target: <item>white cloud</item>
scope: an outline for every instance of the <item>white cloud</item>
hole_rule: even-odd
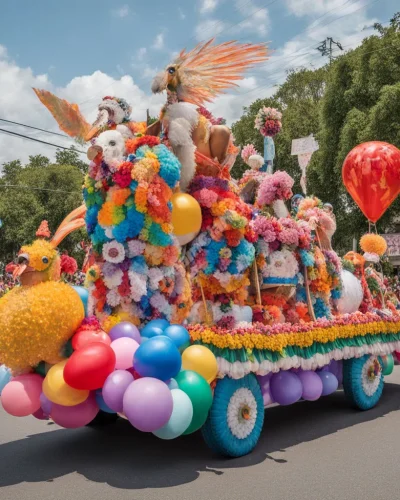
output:
[[[201,14],[207,14],[211,13],[215,10],[219,3],[219,0],[200,0],[200,5],[199,10]]]
[[[130,12],[129,6],[126,4],[125,4],[120,7],[116,9],[112,10],[112,12],[113,16],[121,18],[124,18],[128,16]]]
[[[159,33],[156,37],[153,43],[152,47],[157,50],[160,50],[164,48],[164,33]]]
[[[143,61],[147,53],[147,49],[144,47],[142,47],[138,49],[136,53],[136,59],[139,61]]]
[[[238,32],[250,30],[254,33],[256,33],[260,36],[266,36],[270,26],[270,21],[268,9],[257,4],[252,1],[244,0],[236,0],[235,4],[237,9],[245,19],[233,29]]]
[[[181,8],[178,8],[178,13],[181,20],[184,20],[186,18],[186,14],[184,12]]]
[[[0,46],[0,101],[1,117],[10,120],[31,125],[55,132],[60,132],[57,124],[49,112],[40,102],[31,87],[48,90],[72,103],[81,103],[80,108],[86,119],[91,122],[95,119],[97,112],[97,106],[105,95],[114,95],[124,98],[131,103],[133,108],[132,117],[136,120],[145,120],[147,107],[152,116],[157,116],[161,107],[165,101],[165,95],[151,95],[147,83],[145,91],[139,88],[132,77],[126,75],[119,78],[114,78],[100,71],[96,71],[90,75],[76,76],[66,86],[56,88],[47,75],[37,75],[29,68],[18,67],[17,63],[5,57],[6,51],[4,47]],[[4,134],[0,132],[0,167],[5,162],[20,158],[23,162],[28,161],[29,155],[43,154],[52,159],[55,157],[55,148]],[[20,127],[16,127],[0,122],[0,128],[26,135],[62,146],[68,147],[75,142],[71,139],[52,135]],[[87,150],[80,145],[78,149]]]
[[[203,41],[207,40],[212,37],[217,35],[224,30],[226,26],[224,22],[220,20],[214,19],[208,19],[210,20],[203,21],[198,24],[195,29],[195,34],[198,41]]]
[[[308,16],[313,16],[317,14],[322,15],[328,12],[332,12],[332,14],[340,15],[341,12],[347,7],[351,0],[285,0],[286,6],[289,12],[299,17]],[[360,6],[361,2],[355,2]]]

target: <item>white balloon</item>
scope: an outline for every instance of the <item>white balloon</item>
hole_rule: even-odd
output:
[[[153,434],[161,439],[169,440],[174,439],[184,433],[189,426],[192,420],[193,414],[193,408],[192,403],[188,395],[183,391],[179,389],[172,389],[171,393],[173,401],[173,410],[169,421],[161,428],[153,432]]]
[[[183,246],[192,241],[199,233],[199,231],[195,232],[193,232],[183,235],[178,235],[180,236],[175,235],[180,245]]]
[[[363,297],[363,292],[361,284],[359,280],[350,272],[346,270],[342,270],[341,274],[342,286],[342,295],[338,302],[338,309],[339,313],[343,314],[356,312],[359,308],[361,304]]]

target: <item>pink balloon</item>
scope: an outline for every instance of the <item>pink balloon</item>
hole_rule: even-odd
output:
[[[114,351],[116,356],[116,364],[115,369],[128,369],[133,367],[133,359],[135,351],[138,349],[139,345],[134,339],[127,337],[122,337],[115,340],[111,343],[111,347]]]
[[[394,353],[398,362],[400,362],[400,351],[397,351]]]
[[[43,408],[39,408],[36,412],[33,413],[33,415],[36,419],[41,420],[49,420],[49,417],[46,415],[44,413],[42,409]]]
[[[11,415],[21,417],[30,415],[36,412],[40,407],[40,397],[42,390],[43,379],[40,375],[31,373],[18,376],[12,379],[4,388],[1,395],[1,400],[4,410]]]
[[[99,410],[98,406],[97,406],[94,393],[91,393],[86,401],[75,406],[71,406],[67,407],[56,404],[53,404],[51,413],[51,417],[55,423],[65,428],[75,428],[82,427],[90,423],[96,416]]]

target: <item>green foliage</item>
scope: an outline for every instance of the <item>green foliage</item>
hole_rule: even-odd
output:
[[[0,218],[3,224],[0,230],[0,261],[7,262],[11,261],[22,245],[33,241],[36,232],[42,220],[48,220],[50,230],[54,233],[65,216],[82,203],[81,187],[83,181],[82,170],[85,163],[79,160],[78,153],[70,150],[56,152],[56,164],[51,164],[49,159],[41,155],[31,156],[27,165],[23,165],[18,161],[9,162],[3,166],[3,174],[0,180]],[[85,236],[85,231],[80,230],[73,233],[60,244],[60,250],[66,250],[81,261],[83,257],[82,252],[77,251],[77,245]],[[61,164],[65,161],[69,161],[76,164]]]
[[[351,249],[353,237],[359,238],[368,228],[367,221],[343,186],[341,172],[343,163],[348,153],[359,143],[372,140],[386,141],[400,148],[400,12],[393,16],[390,26],[374,25],[378,34],[366,38],[359,47],[343,55],[329,65],[314,71],[304,69],[289,72],[286,80],[271,97],[258,100],[245,109],[242,118],[232,126],[237,145],[242,146],[252,142],[259,152],[263,154],[263,138],[254,127],[254,119],[261,106],[277,107],[282,113],[283,130],[275,137],[276,153],[274,170],[286,170],[295,179],[294,192],[300,192],[299,180],[300,174],[297,158],[290,155],[292,140],[314,133],[321,147],[313,156],[307,170],[307,184],[308,192],[333,205],[337,220],[337,231],[334,237],[335,249],[344,253]],[[399,213],[400,203],[398,199],[379,221],[379,231],[384,232],[393,228],[395,215]],[[240,178],[247,166],[239,158],[232,169],[233,177]]]

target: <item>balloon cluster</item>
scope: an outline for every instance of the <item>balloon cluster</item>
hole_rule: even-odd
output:
[[[308,401],[314,401],[318,399],[322,396],[326,396],[336,391],[342,380],[342,367],[339,362],[333,361],[328,365],[319,371],[303,370],[300,369],[288,371],[281,371],[274,374],[270,373],[264,376],[259,376],[258,380],[263,394],[264,404],[266,406],[275,402],[281,405],[290,405],[295,403],[301,399]]]
[[[70,357],[52,366],[46,366],[44,379],[39,373],[29,373],[12,378],[5,366],[0,368],[0,389],[2,406],[10,414],[18,417],[32,415],[40,419],[51,419],[60,426],[67,428],[75,428],[87,425],[94,419],[99,411],[118,414],[127,419],[136,428],[144,432],[151,432],[162,439],[173,439],[182,434],[189,434],[199,429],[205,423],[213,398],[210,383],[216,378],[218,370],[216,358],[208,348],[200,345],[191,345],[188,331],[182,325],[171,325],[167,320],[155,319],[144,326],[141,331],[130,322],[122,322],[113,327],[108,334],[99,329],[82,328],[77,330],[71,341],[72,353]],[[96,319],[91,324],[96,326]]]

